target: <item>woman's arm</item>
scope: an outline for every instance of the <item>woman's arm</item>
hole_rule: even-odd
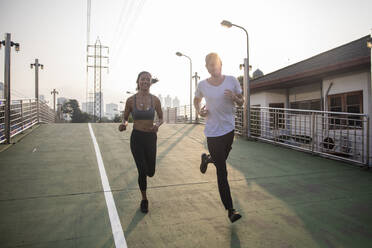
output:
[[[123,118],[122,122],[119,127],[119,131],[125,131],[128,124],[129,114],[131,113],[132,109],[132,97],[129,97],[126,102],[124,111],[123,112]]]
[[[158,116],[158,120],[155,125],[158,127],[163,124],[163,114],[161,106],[161,103],[159,99],[155,96],[154,95],[155,101],[155,109]]]

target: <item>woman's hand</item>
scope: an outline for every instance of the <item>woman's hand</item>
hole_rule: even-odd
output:
[[[206,117],[208,114],[208,109],[207,111],[206,106],[203,106],[200,110],[198,114],[202,117]]]
[[[154,133],[158,132],[159,126],[161,126],[157,124],[153,124],[153,125],[150,129],[151,132],[156,132]]]
[[[128,122],[120,124],[118,129],[119,129],[120,132],[125,131],[128,124],[126,123]]]

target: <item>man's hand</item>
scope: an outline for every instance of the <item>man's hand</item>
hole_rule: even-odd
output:
[[[226,97],[232,100],[233,101],[235,101],[236,97],[236,94],[234,93],[230,90],[225,90],[224,93],[225,97]]]
[[[201,117],[206,117],[208,114],[208,109],[207,111],[206,106],[204,106],[200,109],[199,114]]]
[[[230,90],[225,90],[224,92],[225,98],[226,96],[229,100],[230,99],[239,106],[242,106],[244,102],[244,99],[243,99],[241,94],[236,94]]]

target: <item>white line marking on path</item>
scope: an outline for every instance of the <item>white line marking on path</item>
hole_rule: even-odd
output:
[[[91,136],[94,146],[95,150],[99,169],[103,188],[109,215],[112,230],[116,248],[127,248],[127,246],[123,231],[117,211],[115,203],[110,187],[104,166],[103,160],[101,155],[100,150],[93,131],[90,123],[88,123],[89,128]]]

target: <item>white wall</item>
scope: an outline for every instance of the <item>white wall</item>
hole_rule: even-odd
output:
[[[270,102],[271,103],[284,103],[285,105],[286,99],[286,90],[284,89],[278,89],[274,90],[268,90],[251,94],[250,103],[252,105],[258,105],[258,104],[262,107],[269,107]]]
[[[251,94],[250,101],[250,105],[260,105],[262,107],[266,105],[266,93],[264,92],[259,92],[257,93]]]
[[[290,102],[304,101],[307,100],[319,99],[321,98],[321,94],[320,83],[315,83],[313,84],[312,84],[301,86],[290,88],[289,93],[289,98]]]

